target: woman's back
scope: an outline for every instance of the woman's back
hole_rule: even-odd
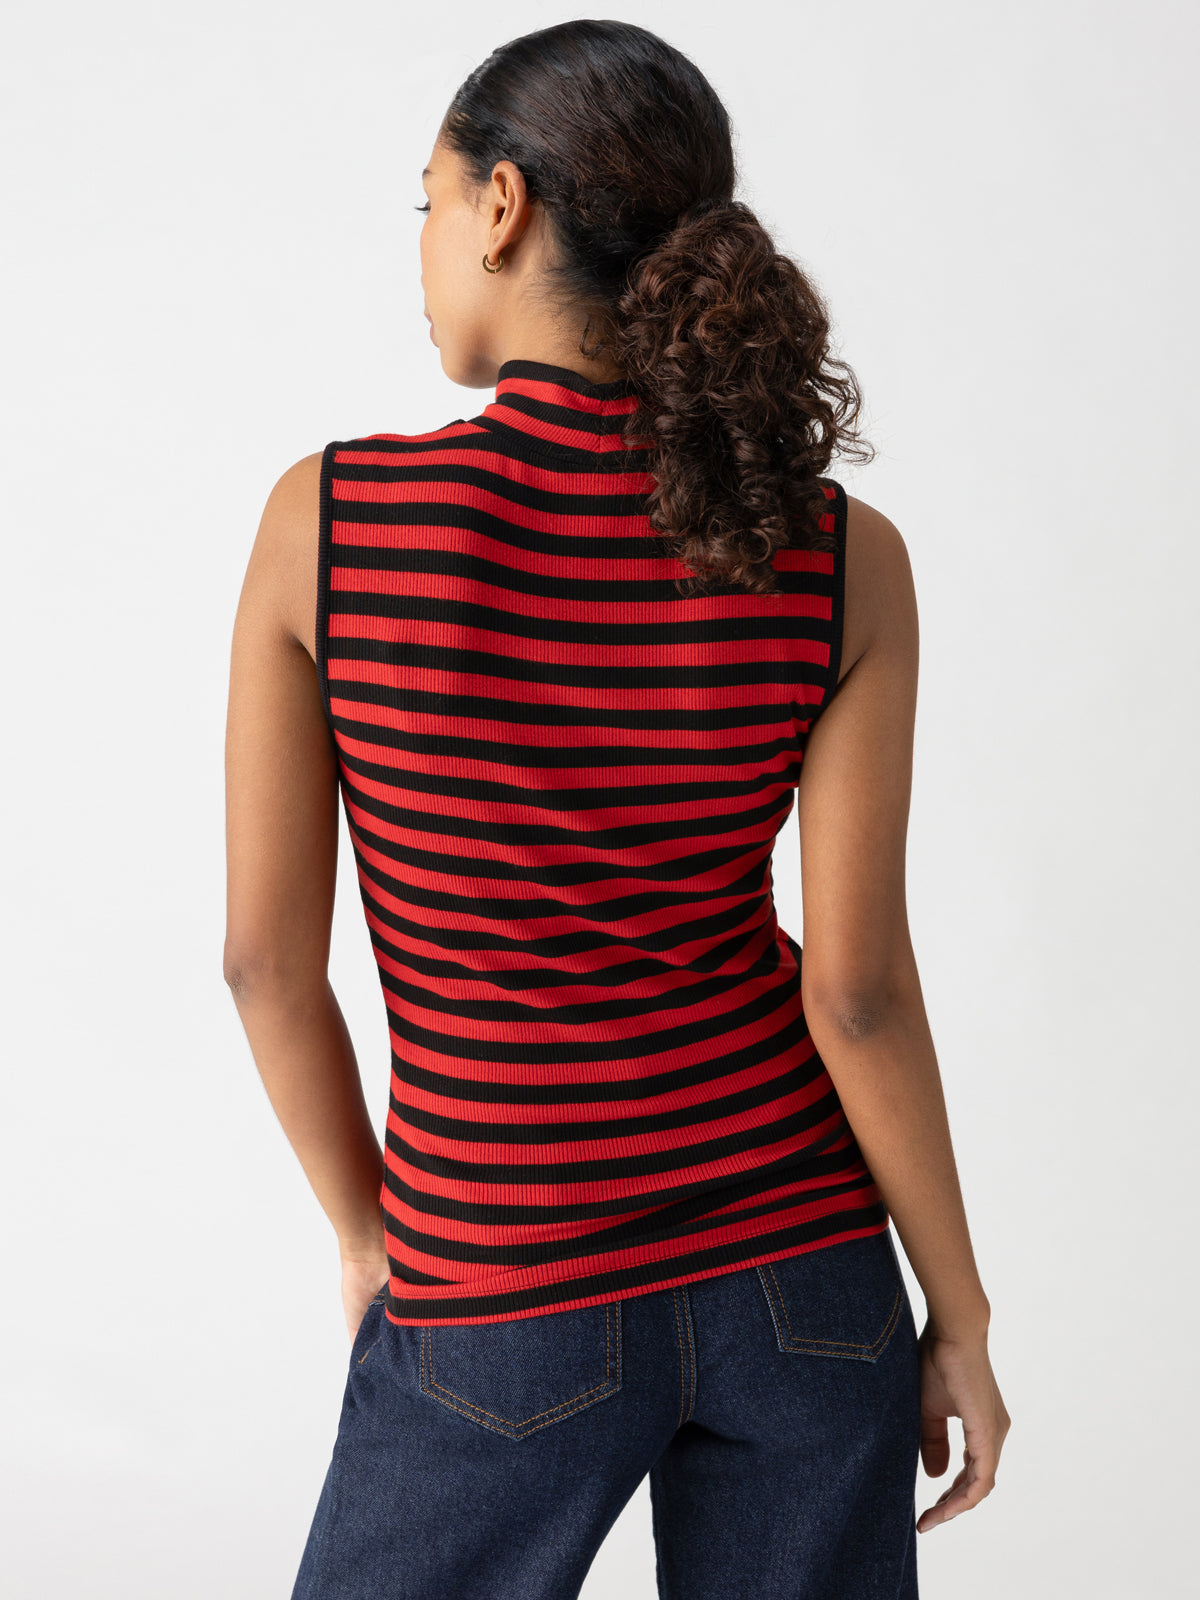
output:
[[[393,1071],[382,1199],[391,1272],[386,1312],[394,1322],[492,1321],[629,1295],[885,1229],[888,1215],[804,1023],[798,945],[776,924],[770,847],[791,810],[808,734],[837,683],[843,631],[846,498],[839,484],[823,479],[834,550],[777,550],[777,594],[721,586],[690,598],[678,592],[679,565],[647,522],[645,458],[619,432],[634,402],[624,380],[601,384],[545,362],[507,361],[481,415],[419,435],[382,434],[331,443],[323,454],[315,655],[366,912],[389,1016]]]

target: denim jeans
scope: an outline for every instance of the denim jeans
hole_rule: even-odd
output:
[[[391,1324],[377,1295],[356,1333],[334,1449],[294,1586],[291,1600],[574,1600],[604,1537],[648,1473],[659,1595],[668,1600],[917,1600],[915,1489],[920,1437],[920,1386],[916,1327],[889,1225],[884,1231],[791,1257],[601,1304],[490,1324],[420,1327]]]

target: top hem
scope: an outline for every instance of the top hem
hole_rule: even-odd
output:
[[[406,1316],[395,1309],[406,1302],[392,1291],[395,1278],[389,1280],[384,1307],[388,1321],[401,1326],[437,1326],[470,1325],[523,1318],[625,1299],[747,1268],[885,1231],[890,1226],[890,1215],[876,1185],[868,1179],[859,1191],[868,1197],[863,1205],[797,1226],[808,1231],[835,1214],[847,1218],[847,1225],[815,1238],[795,1239],[796,1229],[760,1229],[703,1254],[720,1258],[689,1270],[671,1271],[672,1257],[654,1264],[657,1270],[646,1282],[613,1284],[623,1273],[608,1273],[602,1281],[579,1277],[495,1297],[510,1302],[507,1308],[473,1315],[437,1317],[414,1312]],[[754,1242],[782,1232],[794,1234],[792,1242],[755,1252]],[[546,1300],[546,1288],[560,1287],[568,1298]],[[645,1274],[645,1265],[623,1271]],[[594,1292],[587,1292],[587,1283],[596,1282]],[[848,1222],[850,1216],[862,1219],[856,1224]]]

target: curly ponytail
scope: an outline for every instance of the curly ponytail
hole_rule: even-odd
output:
[[[586,307],[589,319],[580,354],[608,357],[632,383],[639,404],[625,422],[625,438],[651,441],[649,517],[689,575],[693,587],[728,584],[761,593],[778,591],[772,558],[781,546],[829,550],[833,538],[819,526],[829,503],[817,481],[836,455],[867,462],[875,453],[856,431],[861,397],[853,370],[830,354],[830,315],[816,287],[793,260],[779,251],[751,208],[733,198],[735,167],[728,114],[709,83],[686,56],[646,29],[617,21],[575,20],[525,35],[495,50],[456,91],[440,132],[483,184],[498,159],[513,160],[521,169],[529,196],[546,207],[562,258],[548,270],[561,282],[564,305]]]

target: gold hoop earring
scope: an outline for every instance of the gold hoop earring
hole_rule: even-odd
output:
[[[500,271],[504,263],[504,259],[502,255],[498,256],[497,263],[494,267],[489,264],[487,253],[485,249],[482,260],[483,267],[488,271],[492,273]]]

